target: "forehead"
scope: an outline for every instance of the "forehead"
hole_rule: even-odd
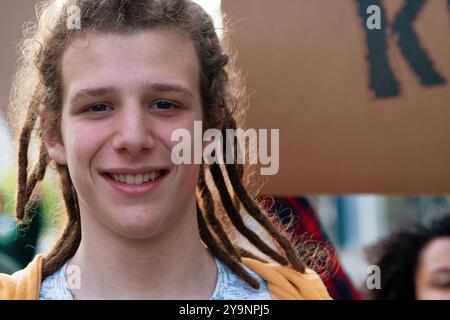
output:
[[[420,261],[422,266],[429,270],[437,268],[442,267],[450,268],[450,236],[448,237],[443,237],[437,238],[433,240],[422,249]]]
[[[144,83],[173,83],[187,88],[195,93],[199,93],[199,64],[193,43],[188,37],[174,31],[157,29],[137,32],[133,34],[122,35],[120,34],[89,32],[84,36],[74,39],[63,54],[60,67],[62,78],[63,93],[64,99],[79,90],[88,87],[114,87],[126,89],[131,89]]]

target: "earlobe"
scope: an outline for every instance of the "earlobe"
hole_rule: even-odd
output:
[[[44,142],[47,149],[49,155],[52,160],[54,160],[57,164],[61,165],[65,165],[68,163],[67,162],[64,145],[59,142],[54,141],[56,140],[50,141],[46,141],[44,138]]]
[[[64,144],[62,143],[62,139],[58,138],[55,134],[51,134],[46,130],[42,130],[42,138],[50,158],[60,165],[66,165],[67,161],[66,156]],[[41,128],[45,128],[45,121],[41,118]]]

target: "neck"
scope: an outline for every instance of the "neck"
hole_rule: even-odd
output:
[[[79,267],[81,280],[80,289],[72,289],[73,296],[77,299],[209,299],[214,291],[217,279],[217,271],[214,258],[200,240],[196,218],[195,205],[192,209],[179,217],[183,221],[178,221],[162,233],[148,239],[131,239],[118,234],[101,223],[90,213],[84,214],[81,209],[82,223],[82,239],[79,249],[68,264]]]

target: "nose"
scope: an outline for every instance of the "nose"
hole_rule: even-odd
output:
[[[134,156],[137,156],[152,149],[154,145],[154,139],[150,121],[143,107],[139,105],[127,105],[117,115],[115,122],[116,129],[112,144],[114,149],[118,152],[123,153],[127,153]]]

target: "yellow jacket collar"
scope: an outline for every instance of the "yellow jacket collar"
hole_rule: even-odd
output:
[[[307,269],[305,273],[301,274],[293,269],[273,263],[265,263],[249,258],[242,258],[242,263],[252,270],[267,282],[269,290],[274,300],[316,300],[331,299],[326,288],[318,275],[310,269]],[[43,255],[37,255],[31,263],[26,268],[11,275],[0,274],[0,300],[33,300],[38,299],[41,285],[41,268]]]

